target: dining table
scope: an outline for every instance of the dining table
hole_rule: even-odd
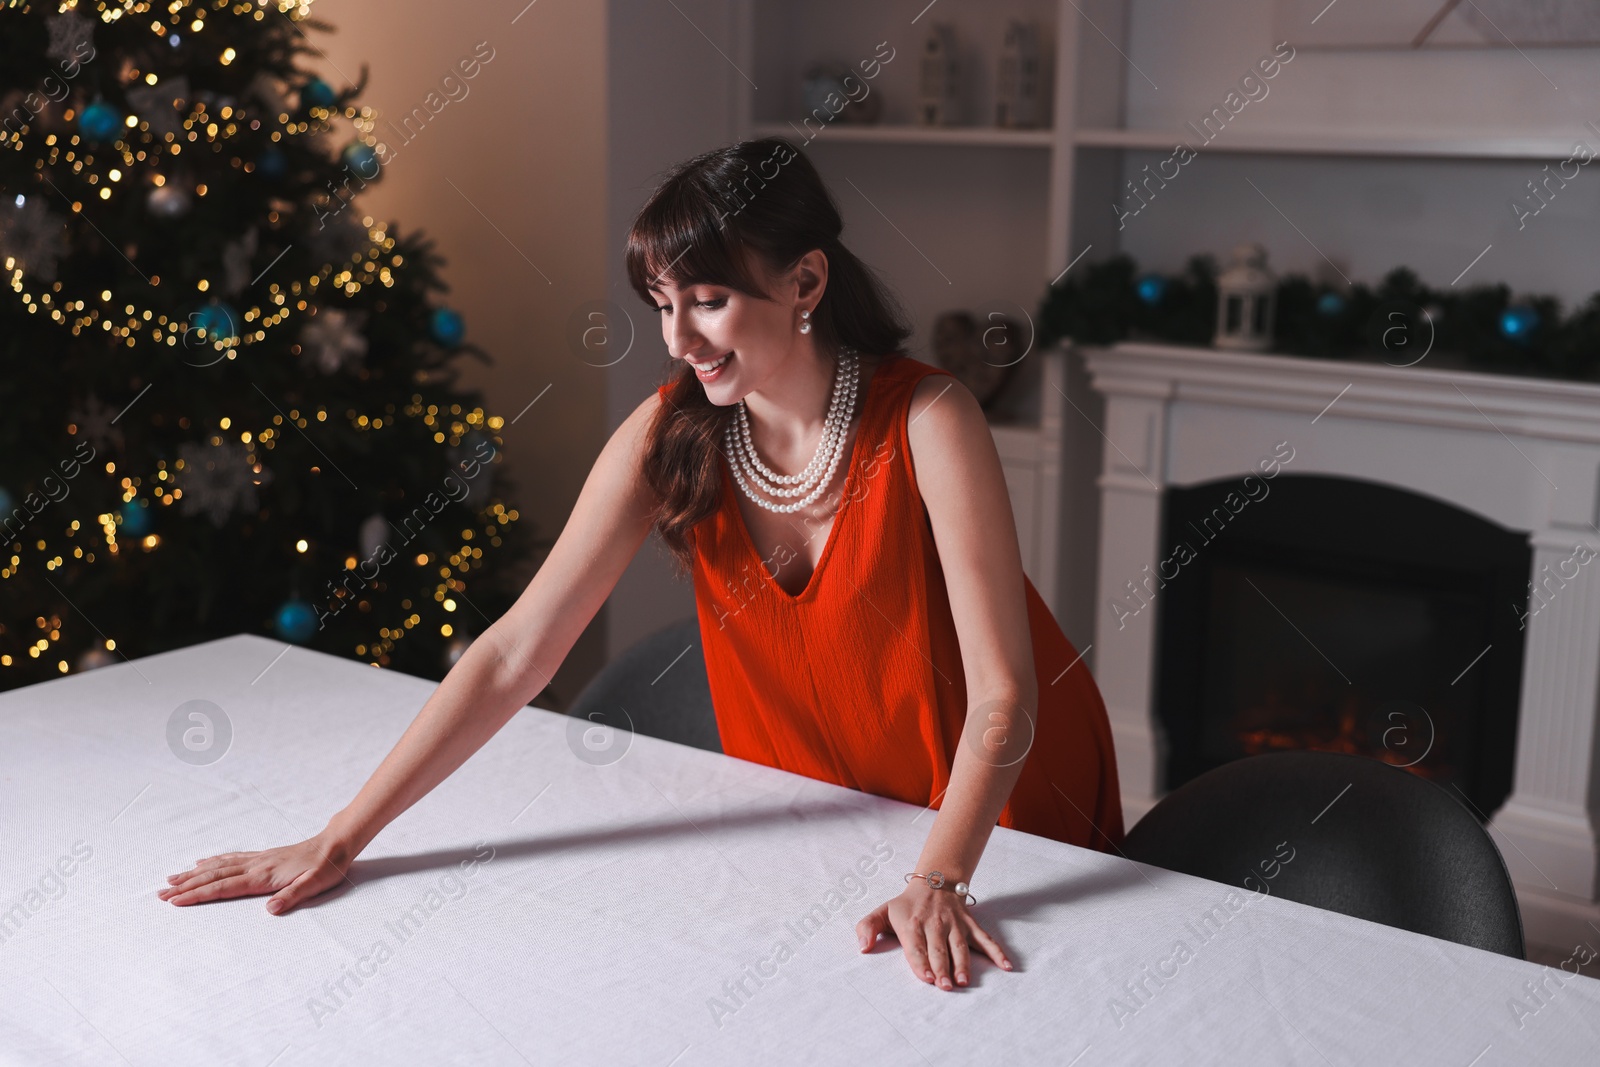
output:
[[[529,704],[449,777],[380,831],[335,888],[280,916],[258,895],[177,907],[157,897],[168,876],[212,855],[282,846],[312,837],[356,794],[438,686],[435,681],[248,633],[96,667],[0,695],[0,1063],[82,1065],[634,1065],[872,1064],[881,1067],[970,1064],[1413,1065],[1595,1064],[1600,1061],[1600,982],[1567,967],[1541,965],[1282,899],[1267,873],[1315,844],[1313,829],[1226,885],[997,826],[970,881],[972,917],[1004,945],[1016,967],[1007,972],[974,951],[970,984],[947,991],[918,979],[892,936],[861,950],[856,923],[905,889],[937,811]]]

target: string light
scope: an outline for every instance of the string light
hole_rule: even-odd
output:
[[[120,482],[124,504],[136,502],[147,480],[154,483],[148,493],[152,506],[169,507],[182,500],[182,488],[163,484],[177,480],[185,462],[180,459],[172,461],[156,460],[156,469],[148,477],[124,474]],[[489,439],[497,449],[505,444],[496,431],[504,427],[503,417],[487,415],[481,407],[462,412],[460,405],[449,405],[449,414],[460,417],[451,421],[448,444],[459,445],[468,433],[480,428],[491,431]],[[262,465],[252,443],[270,451],[277,446],[285,416],[273,415],[272,424],[255,431],[239,430],[240,440],[247,445],[247,459],[259,475]],[[434,425],[439,424],[439,406],[424,403],[421,394],[413,394],[411,403],[400,409],[398,414]],[[102,512],[96,518],[107,553],[113,556],[119,552],[117,515]],[[343,414],[350,428],[372,432],[384,425],[384,417],[348,410]],[[452,567],[463,569],[484,555],[482,550],[466,542],[448,558]],[[487,506],[484,513],[500,527],[519,520],[518,512],[497,502]],[[301,430],[309,426],[311,419],[295,407],[288,412],[288,422]],[[35,552],[49,561],[59,557],[43,538],[35,542]],[[11,577],[20,566],[20,557],[12,555],[0,571],[0,579]],[[158,535],[147,535],[137,542],[148,551],[161,544]],[[492,547],[499,547],[501,542],[494,525],[484,529]],[[73,536],[81,527],[77,519],[65,526],[65,536]],[[219,429],[229,430],[235,422],[229,415],[218,419]],[[391,404],[384,406],[392,429],[396,408]],[[295,546],[298,553],[307,552],[310,546],[302,539]],[[415,563],[425,566],[430,560],[426,554],[418,554]],[[473,541],[473,530],[462,530],[463,542]],[[86,551],[81,557],[84,562],[95,562],[95,554]],[[219,445],[223,438],[213,434],[208,440]],[[325,408],[311,416],[327,416]],[[449,588],[441,585],[439,600]]]
[[[310,138],[305,153],[322,154],[320,140],[341,117],[355,128],[357,140],[379,150],[376,115],[370,107],[308,107],[299,116],[179,97],[176,83],[170,100],[175,130],[156,132],[148,118],[130,113],[108,143],[90,143],[78,133],[40,129],[31,122],[0,127],[0,149],[31,153],[42,171],[68,169],[84,193],[63,182],[72,214],[85,214],[87,206],[164,187],[183,153],[210,152],[247,174],[256,167],[237,146],[265,141],[286,150]],[[235,337],[210,339],[189,321],[196,295],[214,288],[207,278],[186,292],[152,273],[130,291],[71,292],[59,279],[45,283],[11,257],[0,260],[0,277],[28,314],[41,314],[79,337],[89,331],[107,332],[121,347],[193,345],[197,339],[218,349],[233,349],[265,341],[269,332],[314,309],[321,294],[355,295],[364,286],[394,287],[406,260],[383,225],[363,217],[365,247],[308,275],[268,283],[263,297],[241,311]],[[183,500],[183,460],[155,459],[154,469],[135,474],[107,463],[106,472],[120,475],[120,507],[46,532],[29,531],[32,540],[0,545],[0,581],[17,576],[25,562],[53,572],[72,560],[76,569],[115,560],[125,552],[160,552],[163,538],[155,533],[131,534],[122,523],[127,508],[169,509]],[[385,404],[382,411],[291,410],[260,426],[237,425],[237,417],[221,417],[217,427],[244,444],[248,461],[258,476],[264,469],[259,455],[277,448],[285,421],[303,430],[311,421],[343,421],[356,432],[400,432],[401,420],[420,420],[437,443],[457,447],[470,433],[486,434],[499,448],[504,420],[479,408],[430,404],[418,393],[405,405]],[[175,49],[186,40],[204,41],[212,20],[226,12],[260,22],[273,12],[296,23],[310,17],[311,0],[172,0],[83,3],[76,9],[109,26],[131,16]],[[467,589],[463,576],[483,564],[483,544],[500,547],[500,531],[520,517],[515,510],[492,502],[477,513],[481,528],[460,530],[460,546],[447,554],[418,553],[417,566],[438,568],[430,599],[448,613]],[[356,654],[386,667],[397,642],[425,621],[406,598],[400,616],[379,629],[379,639],[355,645]],[[62,619],[38,617],[39,634],[25,649],[26,655],[69,673],[69,662],[51,651],[64,643]],[[219,66],[239,62],[240,51],[220,40],[207,48]],[[146,88],[164,84],[158,72],[133,69],[125,75]],[[302,556],[312,549],[309,539],[299,537],[292,546]],[[18,656],[0,652],[0,668],[16,666]],[[372,613],[374,601],[357,595],[357,610]],[[64,108],[60,120],[75,125],[76,109]],[[18,208],[29,195],[51,196],[42,184],[37,193],[17,194]],[[448,638],[457,630],[443,622],[438,632]],[[116,641],[100,636],[106,651],[116,650]],[[197,183],[193,195],[207,196],[207,185]],[[352,555],[343,561],[349,570],[359,563]],[[383,593],[386,584],[377,580],[369,588]],[[224,436],[213,433],[208,440],[220,446]],[[281,221],[273,209],[267,221]]]
[[[157,167],[165,155],[179,156],[184,145],[210,145],[217,151],[240,134],[244,113],[229,104],[212,117],[204,101],[188,101],[188,112],[180,117],[184,134],[169,132],[157,136],[147,121],[128,115],[128,131],[103,150],[112,162],[104,174],[96,168],[96,153],[74,132],[63,139],[53,132],[45,133],[46,163],[68,162],[102,200],[110,200],[115,190],[101,178],[120,184],[125,167],[128,188],[140,188],[139,172],[147,173],[151,184],[159,188],[167,178]],[[392,268],[404,264],[392,238],[369,217],[362,219],[369,245],[342,263],[324,265],[313,276],[268,286],[268,299],[243,311],[237,337],[213,339],[197,334],[201,341],[220,351],[262,342],[269,331],[308,309],[307,299],[327,284],[352,296],[365,284],[394,285]],[[35,293],[24,268],[8,256],[3,264],[10,287],[31,315],[41,311],[79,337],[84,330],[100,328],[133,348],[141,337],[155,344],[192,344],[188,306],[167,312],[135,303],[126,308],[126,320],[82,295],[66,293],[60,280]],[[326,108],[309,108],[310,121],[296,119],[285,113],[262,117],[277,126],[269,136],[275,143],[293,137],[316,136],[329,132],[335,112]],[[360,138],[376,148],[376,117],[371,107],[346,106],[340,114],[352,122]],[[157,12],[157,5],[135,1],[114,5],[103,1],[96,6],[102,21],[113,22],[125,15]],[[0,129],[0,146],[27,152],[31,124]],[[166,9],[174,25],[189,11],[196,15],[190,29],[204,29],[205,6],[173,2]],[[309,16],[310,2],[276,2],[276,9],[296,22]],[[262,15],[258,4],[232,4],[234,12]],[[158,76],[153,71],[142,75],[146,85],[159,85]],[[155,33],[167,32],[159,19],[151,24]],[[62,114],[69,123],[77,116],[69,107]],[[73,202],[72,211],[82,213],[82,201]],[[150,287],[159,287],[159,276],[150,276]],[[202,183],[194,191],[203,197],[207,190]],[[101,304],[112,300],[103,290]],[[224,0],[216,8],[231,6]]]

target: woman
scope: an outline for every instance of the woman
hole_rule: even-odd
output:
[[[1023,571],[1011,509],[992,435],[975,397],[945,372],[899,352],[909,334],[874,275],[840,243],[841,216],[812,164],[783,138],[766,138],[707,152],[678,166],[635,218],[625,257],[632,286],[661,317],[662,338],[679,369],[625,420],[603,449],[551,554],[514,606],[470,646],[354,800],[316,836],[294,846],[209,857],[160,893],[177,905],[267,892],[276,915],[335,885],[379,830],[449,775],[546,685],[652,528],[692,577],[717,726],[725,753],[938,810],[921,855],[902,892],[861,919],[856,928],[863,952],[881,935],[896,937],[915,975],[946,990],[969,982],[970,942],[1005,970],[1012,966],[1000,944],[973,919],[967,887],[995,824],[1107,851],[1121,842],[1123,827],[1109,723],[1095,683]]]

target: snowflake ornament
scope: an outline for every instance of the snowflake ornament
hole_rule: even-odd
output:
[[[58,261],[64,254],[65,223],[63,218],[49,210],[41,195],[26,196],[19,194],[8,203],[0,203],[0,265],[7,259],[15,260],[31,277],[47,284],[56,281]]]
[[[211,443],[186,442],[178,448],[183,467],[178,473],[178,487],[182,490],[181,505],[186,514],[208,513],[214,526],[221,528],[235,511],[253,511],[256,507],[256,487],[272,481],[271,472],[265,469],[251,452],[238,442],[213,438]]]
[[[229,296],[238,296],[252,279],[252,264],[258,248],[259,233],[253,226],[243,237],[231,242],[224,248],[222,256],[223,277],[221,288]]]
[[[50,39],[46,55],[51,59],[64,63],[92,58],[93,21],[75,11],[69,11],[47,17],[47,27]],[[89,46],[89,53],[82,51],[85,45]]]
[[[112,449],[120,452],[124,446],[124,436],[121,428],[114,424],[118,414],[92,393],[87,394],[82,403],[68,412],[69,421],[76,426],[77,430],[97,451]]]
[[[324,374],[334,374],[347,367],[353,367],[363,359],[368,349],[368,341],[362,332],[367,315],[366,311],[348,311],[336,308],[322,308],[302,328],[300,338],[303,356]]]
[[[256,74],[244,91],[246,98],[253,98],[264,108],[267,116],[272,117],[287,113],[289,109],[286,97],[281,83],[269,73],[264,71]]]
[[[191,101],[190,85],[186,76],[180,75],[164,79],[153,85],[140,83],[124,90],[125,97],[136,113],[147,122],[157,137],[181,132],[184,115],[180,113],[176,100],[183,100],[186,109]]]

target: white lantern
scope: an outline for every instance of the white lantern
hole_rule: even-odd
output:
[[[1214,345],[1219,348],[1254,351],[1262,351],[1270,348],[1273,332],[1275,279],[1266,267],[1266,252],[1259,244],[1248,243],[1235,246],[1232,262],[1218,278],[1218,313]]]

